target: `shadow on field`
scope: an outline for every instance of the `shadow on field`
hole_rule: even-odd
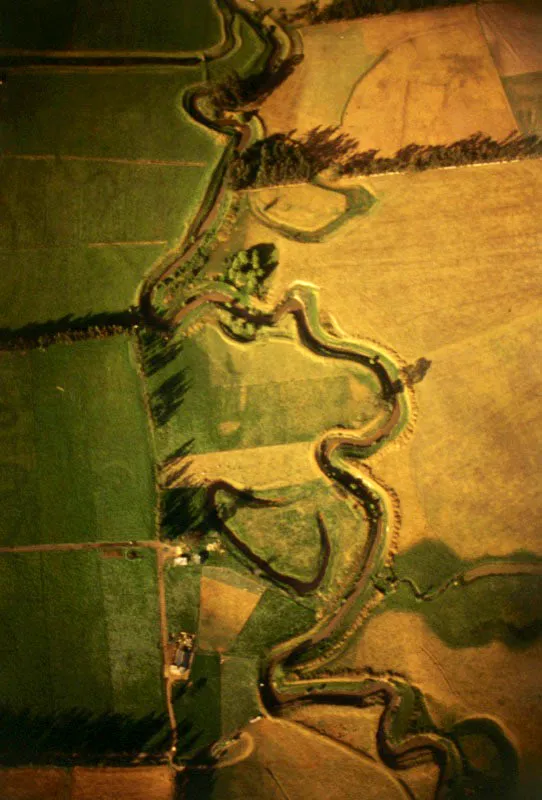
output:
[[[187,533],[197,530],[202,533],[206,532],[210,523],[210,512],[207,488],[194,480],[190,475],[191,462],[188,457],[192,450],[194,438],[188,440],[177,448],[161,466],[162,484],[162,502],[161,533],[162,537],[172,540]]]
[[[213,797],[213,792],[217,779],[217,775],[216,770],[211,768],[207,769],[187,770],[176,775],[173,800],[205,800]]]
[[[170,734],[167,714],[149,714],[138,719],[129,715],[109,712],[97,715],[86,709],[75,708],[65,712],[54,714],[38,714],[29,709],[17,711],[3,705],[0,709],[0,762],[4,765],[15,765],[29,763],[73,762],[96,763],[106,758],[111,758],[122,763],[130,760],[142,750],[148,753],[161,753],[168,747]]]
[[[171,418],[177,410],[182,404],[184,396],[191,386],[187,377],[187,370],[183,368],[164,380],[156,390],[152,394],[150,399],[152,415],[155,423],[158,427],[164,426]]]
[[[143,331],[140,336],[143,367],[144,371],[147,377],[151,377],[165,367],[179,355],[182,349],[182,341],[172,342],[167,340],[163,334],[150,330]]]

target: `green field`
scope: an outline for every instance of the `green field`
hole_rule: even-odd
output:
[[[193,662],[190,678],[190,685],[178,684],[174,689],[173,700],[179,735],[178,752],[181,756],[193,754],[218,740],[221,734],[221,672],[219,655],[197,653]]]
[[[221,675],[221,705],[222,735],[227,736],[246,725],[250,720],[261,713],[257,689],[259,680],[259,664],[257,658],[243,658],[232,656],[227,656],[223,659]]]
[[[170,560],[165,566],[164,575],[169,633],[176,636],[181,631],[192,633],[197,633],[199,613],[201,566],[193,566],[182,568],[174,566]]]
[[[147,0],[28,0],[15,4],[10,0],[0,0],[0,48],[14,48],[44,50],[75,50],[96,49],[107,50],[176,51],[203,50],[220,42],[221,28],[216,4],[211,0],[184,0],[180,2],[162,4]]]
[[[268,589],[264,594],[235,642],[232,653],[244,656],[252,654],[260,656],[272,647],[300,633],[308,631],[313,625],[315,621],[314,613],[308,608],[290,598],[283,592],[277,589]]]
[[[269,500],[280,501],[278,505],[263,507],[237,502],[232,516],[226,515],[228,527],[254,552],[280,573],[305,581],[310,581],[317,575],[322,559],[320,534],[317,519],[319,514],[327,532],[331,548],[328,568],[319,590],[320,593],[341,593],[354,580],[355,564],[359,561],[365,541],[366,523],[363,513],[346,498],[333,490],[325,479],[320,479],[297,486],[287,486],[264,492],[259,492],[258,496]],[[220,492],[217,498],[219,505],[222,497],[227,504],[227,492]]]
[[[152,449],[140,382],[135,365],[133,344],[126,336],[53,346],[44,351],[34,350],[27,353],[0,353],[1,410],[0,421],[0,482],[3,512],[0,522],[0,542],[3,546],[39,543],[142,540],[153,538],[155,497]]]
[[[3,125],[1,134],[0,195],[3,211],[0,222],[0,290],[5,299],[0,316],[0,327],[18,327],[27,323],[59,318],[69,313],[76,315],[123,310],[135,301],[137,288],[145,272],[182,238],[205,193],[210,176],[223,150],[213,135],[192,122],[180,104],[184,89],[203,78],[201,67],[162,72],[149,70],[54,72],[13,72],[3,88]]]
[[[298,346],[294,339],[274,335],[250,344],[239,344],[228,338],[212,325],[207,325],[184,341],[181,349],[171,361],[148,380],[155,405],[165,393],[168,397],[174,384],[176,402],[171,404],[171,412],[161,417],[156,436],[159,457],[165,459],[187,440],[193,440],[191,452],[198,453],[276,445],[315,439],[321,432],[338,424],[358,426],[373,417],[378,403],[374,375],[359,365],[315,355],[306,348]]]
[[[270,47],[262,38],[253,26],[249,24],[245,18],[237,15],[231,28],[235,38],[235,47],[224,58],[209,63],[208,68],[209,77],[216,80],[229,71],[235,70],[245,76],[262,69],[265,64],[270,52]]]
[[[123,748],[116,726],[126,724],[125,737],[133,736],[141,748],[147,739],[163,729],[164,723],[151,725],[140,722],[140,731],[130,727],[130,720],[137,721],[149,715],[163,715],[165,711],[161,677],[161,660],[155,553],[140,548],[137,558],[127,559],[122,549],[116,557],[104,557],[103,552],[55,552],[0,555],[0,607],[3,624],[0,629],[0,704],[8,708],[0,718],[0,749],[17,749],[17,741],[6,742],[6,727],[11,715],[27,710],[31,716],[14,724],[15,738],[26,733],[28,746],[43,733],[41,727],[59,725],[57,746],[60,752],[77,750],[78,734],[62,715],[78,711],[93,718],[94,729],[102,731],[104,750],[108,749],[107,733],[117,734],[116,748]],[[108,721],[104,714],[122,715]]]

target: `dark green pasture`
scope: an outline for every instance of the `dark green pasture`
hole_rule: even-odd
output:
[[[129,550],[122,549],[106,557],[105,551],[85,551],[0,554],[0,610],[2,621],[0,628],[0,650],[2,666],[0,673],[0,749],[11,759],[33,760],[52,750],[60,755],[79,751],[84,756],[111,751],[121,753],[124,747],[141,749],[168,736],[161,674],[162,666],[155,553],[141,548],[128,558]],[[11,720],[11,734],[6,728]]]
[[[203,50],[218,44],[221,38],[220,12],[214,0],[184,0],[180,2],[158,3],[153,0],[21,0],[15,4],[10,0],[0,0],[0,48],[43,50],[76,50],[177,51]]]
[[[36,349],[26,353],[0,353],[0,491],[2,498],[2,514],[0,518],[0,542],[1,546],[65,542],[146,540],[154,537],[155,495],[152,448],[141,383],[136,369],[134,348],[130,339],[124,335],[106,339],[55,345],[44,351]]]

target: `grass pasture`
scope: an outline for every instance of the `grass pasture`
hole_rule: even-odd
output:
[[[506,136],[516,125],[476,15],[476,7],[468,6],[389,15],[300,28],[305,53],[304,61],[291,77],[263,104],[262,115],[270,133],[294,129],[305,132],[316,126],[336,125],[359,141],[361,150],[376,149],[387,155],[410,143],[430,144],[451,142],[481,130],[497,138]],[[330,63],[334,77],[330,80]]]
[[[182,4],[172,3],[158,4],[148,0],[116,0],[107,3],[88,0],[55,0],[51,3],[45,3],[41,0],[28,0],[14,8],[10,0],[0,0],[0,48],[35,50],[61,50],[188,51],[201,51],[219,43],[222,35],[218,6],[214,0],[183,0]]]
[[[194,454],[271,446],[315,439],[323,431],[340,423],[350,426],[361,425],[378,413],[377,385],[373,374],[360,365],[316,355],[287,335],[273,335],[249,344],[240,344],[230,339],[209,323],[182,342],[182,347],[172,361],[149,379],[150,393],[157,398],[176,380],[179,385],[178,400],[155,433],[159,457],[165,459],[187,440],[192,442],[190,452]],[[325,398],[324,402],[314,403],[314,397]],[[258,486],[259,478],[255,474],[253,484]]]
[[[155,497],[152,448],[140,382],[136,369],[133,345],[126,336],[51,346],[46,351],[32,350],[26,354],[5,352],[0,355],[0,372],[2,389],[1,444],[1,487],[3,503],[0,543],[4,546],[67,542],[144,540],[154,537],[154,513]]]
[[[68,313],[75,315],[123,310],[135,301],[138,286],[146,271],[181,239],[204,196],[209,176],[222,153],[222,144],[210,133],[195,125],[181,108],[181,92],[203,77],[200,67],[169,71],[138,70],[110,71],[11,72],[4,88],[3,156],[0,160],[2,215],[0,230],[1,291],[10,300],[1,307],[0,327],[17,327],[27,323],[56,319]],[[62,124],[68,114],[70,123]]]
[[[50,729],[55,719],[60,727],[57,743],[49,730],[49,748],[68,753],[85,746],[79,741],[84,734],[85,723],[62,721],[62,714],[78,712],[89,716],[93,726],[89,737],[96,752],[118,752],[124,741],[139,749],[163,730],[164,721],[147,721],[135,729],[128,723],[140,721],[148,715],[163,715],[165,710],[162,691],[160,638],[155,553],[140,548],[135,559],[105,557],[101,551],[85,551],[2,554],[0,558],[2,620],[1,649],[3,667],[0,682],[0,699],[10,711],[2,716],[1,750],[6,754],[21,749],[30,761],[41,749],[42,725]],[[27,710],[31,718],[17,720],[8,716]],[[121,715],[107,719],[104,714]]]

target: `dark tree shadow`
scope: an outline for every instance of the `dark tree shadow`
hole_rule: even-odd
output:
[[[124,714],[111,712],[96,714],[86,709],[76,708],[56,714],[38,714],[29,709],[18,711],[3,705],[0,709],[0,763],[7,765],[31,763],[96,763],[106,759],[122,762],[130,761],[143,750],[148,753],[158,755],[166,750],[171,740],[167,714],[149,714],[140,718]]]
[[[183,345],[181,341],[169,341],[166,334],[150,330],[144,330],[140,336],[143,367],[146,376],[151,377],[169,364],[181,353]]]
[[[187,369],[182,369],[177,372],[166,379],[162,383],[152,394],[150,399],[152,416],[156,425],[160,427],[167,423],[182,404],[184,396],[191,386],[187,378]]]

